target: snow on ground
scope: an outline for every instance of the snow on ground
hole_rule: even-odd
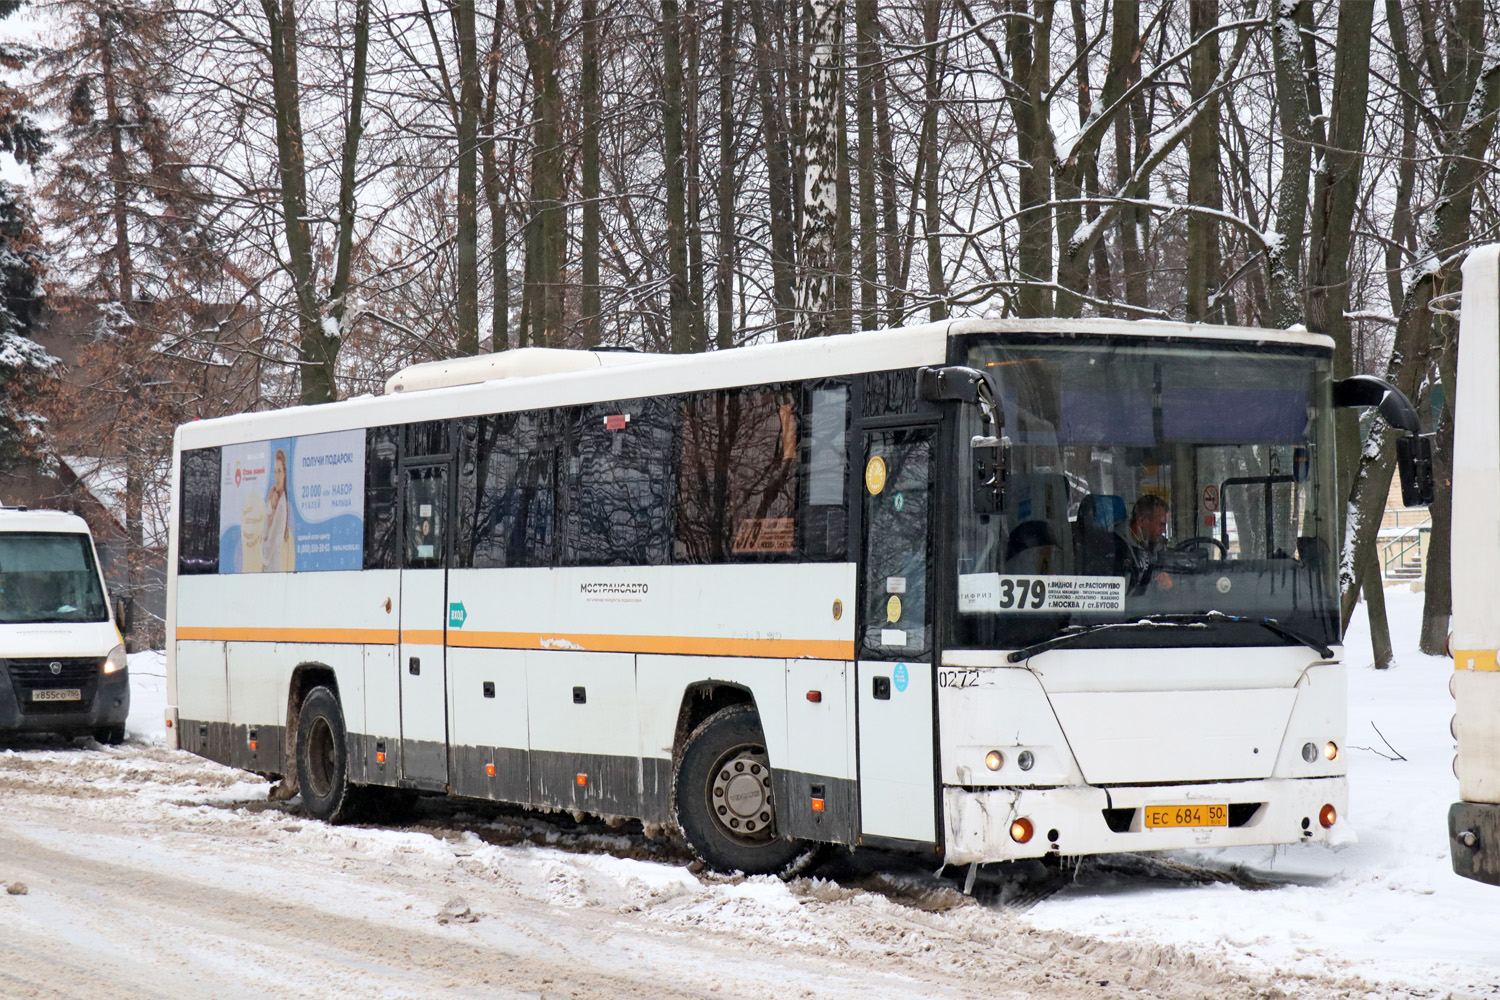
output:
[[[1417,651],[1423,596],[1402,587],[1386,591],[1396,663],[1389,671],[1374,670],[1363,603],[1352,621],[1345,650],[1350,692],[1347,743],[1350,789],[1349,821],[1359,841],[1334,847],[1302,843],[1279,848],[1242,848],[1178,856],[1275,874],[1295,884],[1254,893],[1231,886],[1177,886],[1095,878],[1069,886],[1028,912],[1027,919],[1039,927],[1081,929],[1100,937],[1149,940],[1277,969],[1290,976],[1339,972],[1464,994],[1500,997],[1500,889],[1455,876],[1449,862],[1446,814],[1458,791],[1451,764],[1456,749],[1448,728],[1454,707],[1448,689],[1452,662]]]
[[[589,821],[451,802],[425,803],[416,822],[332,827],[302,817],[297,805],[268,803],[265,781],[164,748],[165,678],[161,654],[133,655],[129,745],[117,748],[0,750],[0,867],[44,883],[6,918],[13,943],[0,940],[0,995],[7,995],[7,955],[66,944],[72,954],[92,942],[124,963],[108,971],[143,996],[164,963],[195,969],[192,982],[173,980],[185,998],[231,995],[233,983],[257,982],[256,996],[443,996],[445,982],[502,983],[458,995],[547,995],[565,984],[585,996],[774,995],[864,996],[1301,997],[1499,997],[1500,890],[1461,879],[1448,866],[1445,816],[1456,792],[1448,727],[1450,662],[1415,652],[1422,597],[1402,589],[1387,593],[1398,666],[1374,671],[1362,613],[1350,629],[1349,817],[1358,842],[1092,859],[1061,875],[1034,864],[986,868],[973,900],[962,895],[963,870],[936,877],[922,861],[865,851],[835,856],[799,880],[719,879],[694,870],[678,847]],[[72,906],[92,907],[103,897],[122,909],[125,931],[81,930]],[[250,905],[271,928],[235,929],[232,914]],[[1204,870],[1241,872],[1240,884],[1202,884]],[[60,879],[52,851],[66,851],[82,868]],[[390,951],[371,925],[397,934],[402,951]],[[93,971],[77,971],[78,997]]]

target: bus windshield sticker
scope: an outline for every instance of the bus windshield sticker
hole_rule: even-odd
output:
[[[883,457],[876,455],[869,459],[865,473],[865,482],[868,492],[872,495],[879,495],[883,490],[886,480],[886,465]]]
[[[881,644],[884,646],[905,646],[907,643],[907,634],[905,630],[893,629],[882,629],[880,634],[881,636]]]
[[[221,449],[220,573],[281,572],[361,569],[363,565],[365,430],[353,430],[226,446]]]
[[[960,613],[997,613],[1118,612],[1124,610],[1126,582],[1124,577],[1100,576],[1031,576],[980,573],[959,575],[958,602]]]
[[[905,576],[890,576],[886,578],[886,592],[889,594],[905,594],[907,591],[907,581]]]

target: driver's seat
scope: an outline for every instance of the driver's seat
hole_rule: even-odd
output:
[[[1075,550],[1075,566],[1082,575],[1116,575],[1118,571],[1116,552],[1117,541],[1116,526],[1126,518],[1125,502],[1119,495],[1091,494],[1081,500],[1073,527]]]

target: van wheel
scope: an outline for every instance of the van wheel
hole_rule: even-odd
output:
[[[313,817],[337,824],[351,817],[355,801],[354,789],[348,777],[348,757],[346,728],[337,696],[325,686],[317,686],[308,693],[301,709],[297,732],[296,756],[297,776],[304,808]]]
[[[779,874],[788,870],[807,846],[798,841],[780,838],[777,833],[771,774],[758,715],[751,705],[734,705],[717,712],[698,726],[688,739],[675,777],[674,792],[678,821],[690,848],[706,865],[719,871],[752,874]]]

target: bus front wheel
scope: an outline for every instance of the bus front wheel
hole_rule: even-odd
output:
[[[740,871],[746,874],[779,874],[790,869],[807,845],[778,837],[770,769],[757,713],[751,705],[734,705],[705,719],[688,738],[677,772],[674,791],[679,825],[691,849],[705,864],[722,872]]]
[[[314,817],[333,823],[342,822],[350,816],[355,799],[354,790],[348,776],[348,755],[345,723],[337,696],[326,686],[313,687],[305,698],[298,721],[296,763],[298,781],[304,808]]]

